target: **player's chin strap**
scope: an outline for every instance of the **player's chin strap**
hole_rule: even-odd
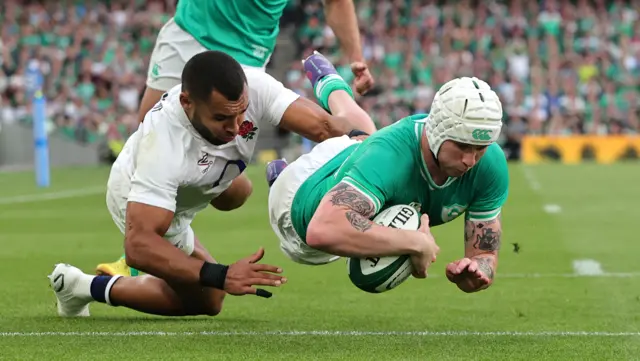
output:
[[[431,154],[434,161],[437,167],[440,168],[440,166],[439,161],[435,154],[430,149],[430,154]]]

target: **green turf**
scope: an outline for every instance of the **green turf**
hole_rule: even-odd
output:
[[[539,360],[635,360],[640,352],[640,336],[582,336],[538,335],[542,332],[640,332],[640,276],[623,278],[603,277],[560,277],[573,272],[572,260],[585,258],[599,261],[606,272],[637,272],[640,246],[634,231],[639,213],[635,199],[640,199],[639,168],[637,163],[611,166],[582,165],[578,166],[543,165],[525,169],[541,188],[533,190],[522,166],[511,165],[511,194],[503,213],[504,241],[496,282],[490,290],[470,295],[462,293],[443,277],[445,264],[463,255],[462,220],[433,229],[442,251],[427,280],[411,279],[393,291],[378,295],[363,293],[349,283],[344,262],[314,267],[297,265],[283,257],[269,226],[266,211],[267,192],[260,168],[249,169],[255,190],[251,199],[241,210],[225,213],[208,210],[195,219],[196,234],[218,260],[229,263],[264,246],[266,251],[265,261],[283,266],[290,282],[274,292],[274,298],[228,297],[222,314],[218,317],[168,318],[148,316],[124,309],[94,304],[89,319],[61,319],[56,316],[54,298],[45,277],[56,262],[69,262],[90,273],[97,263],[116,259],[122,253],[122,238],[107,212],[102,193],[52,200],[5,204],[7,197],[104,187],[109,169],[70,169],[54,171],[50,190],[35,190],[31,173],[0,174],[0,304],[0,359],[41,360],[209,359],[294,360],[320,359]],[[273,331],[429,331],[427,335],[290,334],[274,335]],[[505,334],[434,335],[444,331],[501,332]],[[113,335],[119,332],[173,332],[168,335]],[[543,212],[544,204],[558,204],[562,210],[558,215]],[[79,332],[83,335],[23,335],[32,332]],[[517,274],[544,274],[541,278],[510,278]],[[512,252],[515,241],[522,247],[519,253]],[[215,332],[239,332],[243,335],[222,335]],[[19,332],[22,336],[7,336],[5,332]],[[512,332],[532,332],[528,335],[513,335]],[[105,332],[100,337],[89,332]]]

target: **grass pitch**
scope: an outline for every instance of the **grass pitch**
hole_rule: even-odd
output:
[[[45,360],[204,359],[299,360],[372,359],[395,360],[635,360],[640,353],[640,243],[637,238],[640,192],[639,164],[621,164],[610,166],[584,165],[576,166],[549,165],[525,167],[511,164],[511,194],[503,212],[504,234],[496,282],[489,290],[474,294],[464,294],[444,278],[444,265],[463,255],[463,224],[461,219],[433,229],[442,251],[426,280],[411,279],[391,292],[375,295],[363,293],[349,283],[344,260],[325,266],[310,267],[295,264],[282,255],[267,220],[267,188],[259,166],[248,169],[255,186],[253,197],[242,209],[227,214],[208,209],[195,220],[194,229],[199,238],[220,262],[231,262],[265,246],[265,261],[282,266],[290,281],[269,300],[255,297],[228,297],[222,314],[217,317],[168,318],[148,316],[124,309],[92,304],[90,319],[58,319],[55,310],[55,299],[46,278],[57,261],[73,264],[90,273],[97,263],[116,259],[122,253],[122,237],[105,209],[104,190],[108,168],[54,170],[51,189],[36,190],[31,173],[0,174],[0,341],[0,360]],[[580,276],[574,268],[574,260],[593,260],[590,270],[593,276]]]

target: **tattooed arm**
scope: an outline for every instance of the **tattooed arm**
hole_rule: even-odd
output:
[[[479,269],[485,273],[490,280],[493,280],[497,266],[498,252],[500,248],[502,231],[501,226],[501,215],[492,220],[484,222],[480,221],[471,221],[467,220],[465,223],[465,257],[476,259],[479,265]]]
[[[375,213],[375,208],[372,200],[353,187],[345,183],[339,183],[322,199],[307,228],[306,241],[309,246],[331,254],[348,257],[373,257],[412,254],[420,254],[424,252],[427,234],[416,231],[410,231],[381,226],[376,224],[369,220]]]
[[[475,292],[488,288],[493,282],[496,270],[498,258],[498,253],[501,243],[501,218],[500,216],[488,221],[479,221],[465,220],[465,258],[447,265],[447,276],[451,282],[455,283],[463,292]]]

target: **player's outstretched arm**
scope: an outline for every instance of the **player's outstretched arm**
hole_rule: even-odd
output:
[[[269,292],[251,287],[256,285],[278,286],[287,281],[283,277],[272,273],[279,273],[283,271],[278,267],[257,263],[262,257],[263,251],[228,266],[206,262],[185,254],[162,237],[169,228],[173,217],[173,212],[162,208],[136,202],[129,202],[126,214],[125,248],[126,262],[130,266],[165,280],[188,284],[194,284],[221,289],[233,295],[254,294],[270,297]]]
[[[375,214],[375,208],[373,202],[359,191],[347,184],[341,182],[332,189],[321,201],[307,229],[306,241],[309,246],[335,255],[351,257],[371,257],[401,255],[425,255],[428,259],[427,264],[434,260],[438,250],[437,246],[433,240],[426,232],[402,230],[378,225],[368,219]]]
[[[331,115],[311,100],[300,97],[289,106],[284,113],[279,126],[303,136],[315,142],[320,142],[333,137],[338,137],[347,134],[356,129],[372,134],[375,130],[375,125],[371,122],[361,122],[361,124],[355,124],[345,117]]]
[[[465,220],[465,258],[451,263],[447,266],[446,273],[449,280],[457,285],[462,291],[470,293],[482,290],[487,288],[493,283],[498,261],[498,254],[501,244],[502,227],[501,226],[501,217],[499,214],[496,218],[487,221]]]
[[[173,212],[166,209],[136,202],[129,202],[126,210],[125,252],[126,262],[130,266],[160,278],[170,281],[193,284],[199,282],[199,271],[202,266],[203,261],[188,256],[163,238],[173,219]]]

